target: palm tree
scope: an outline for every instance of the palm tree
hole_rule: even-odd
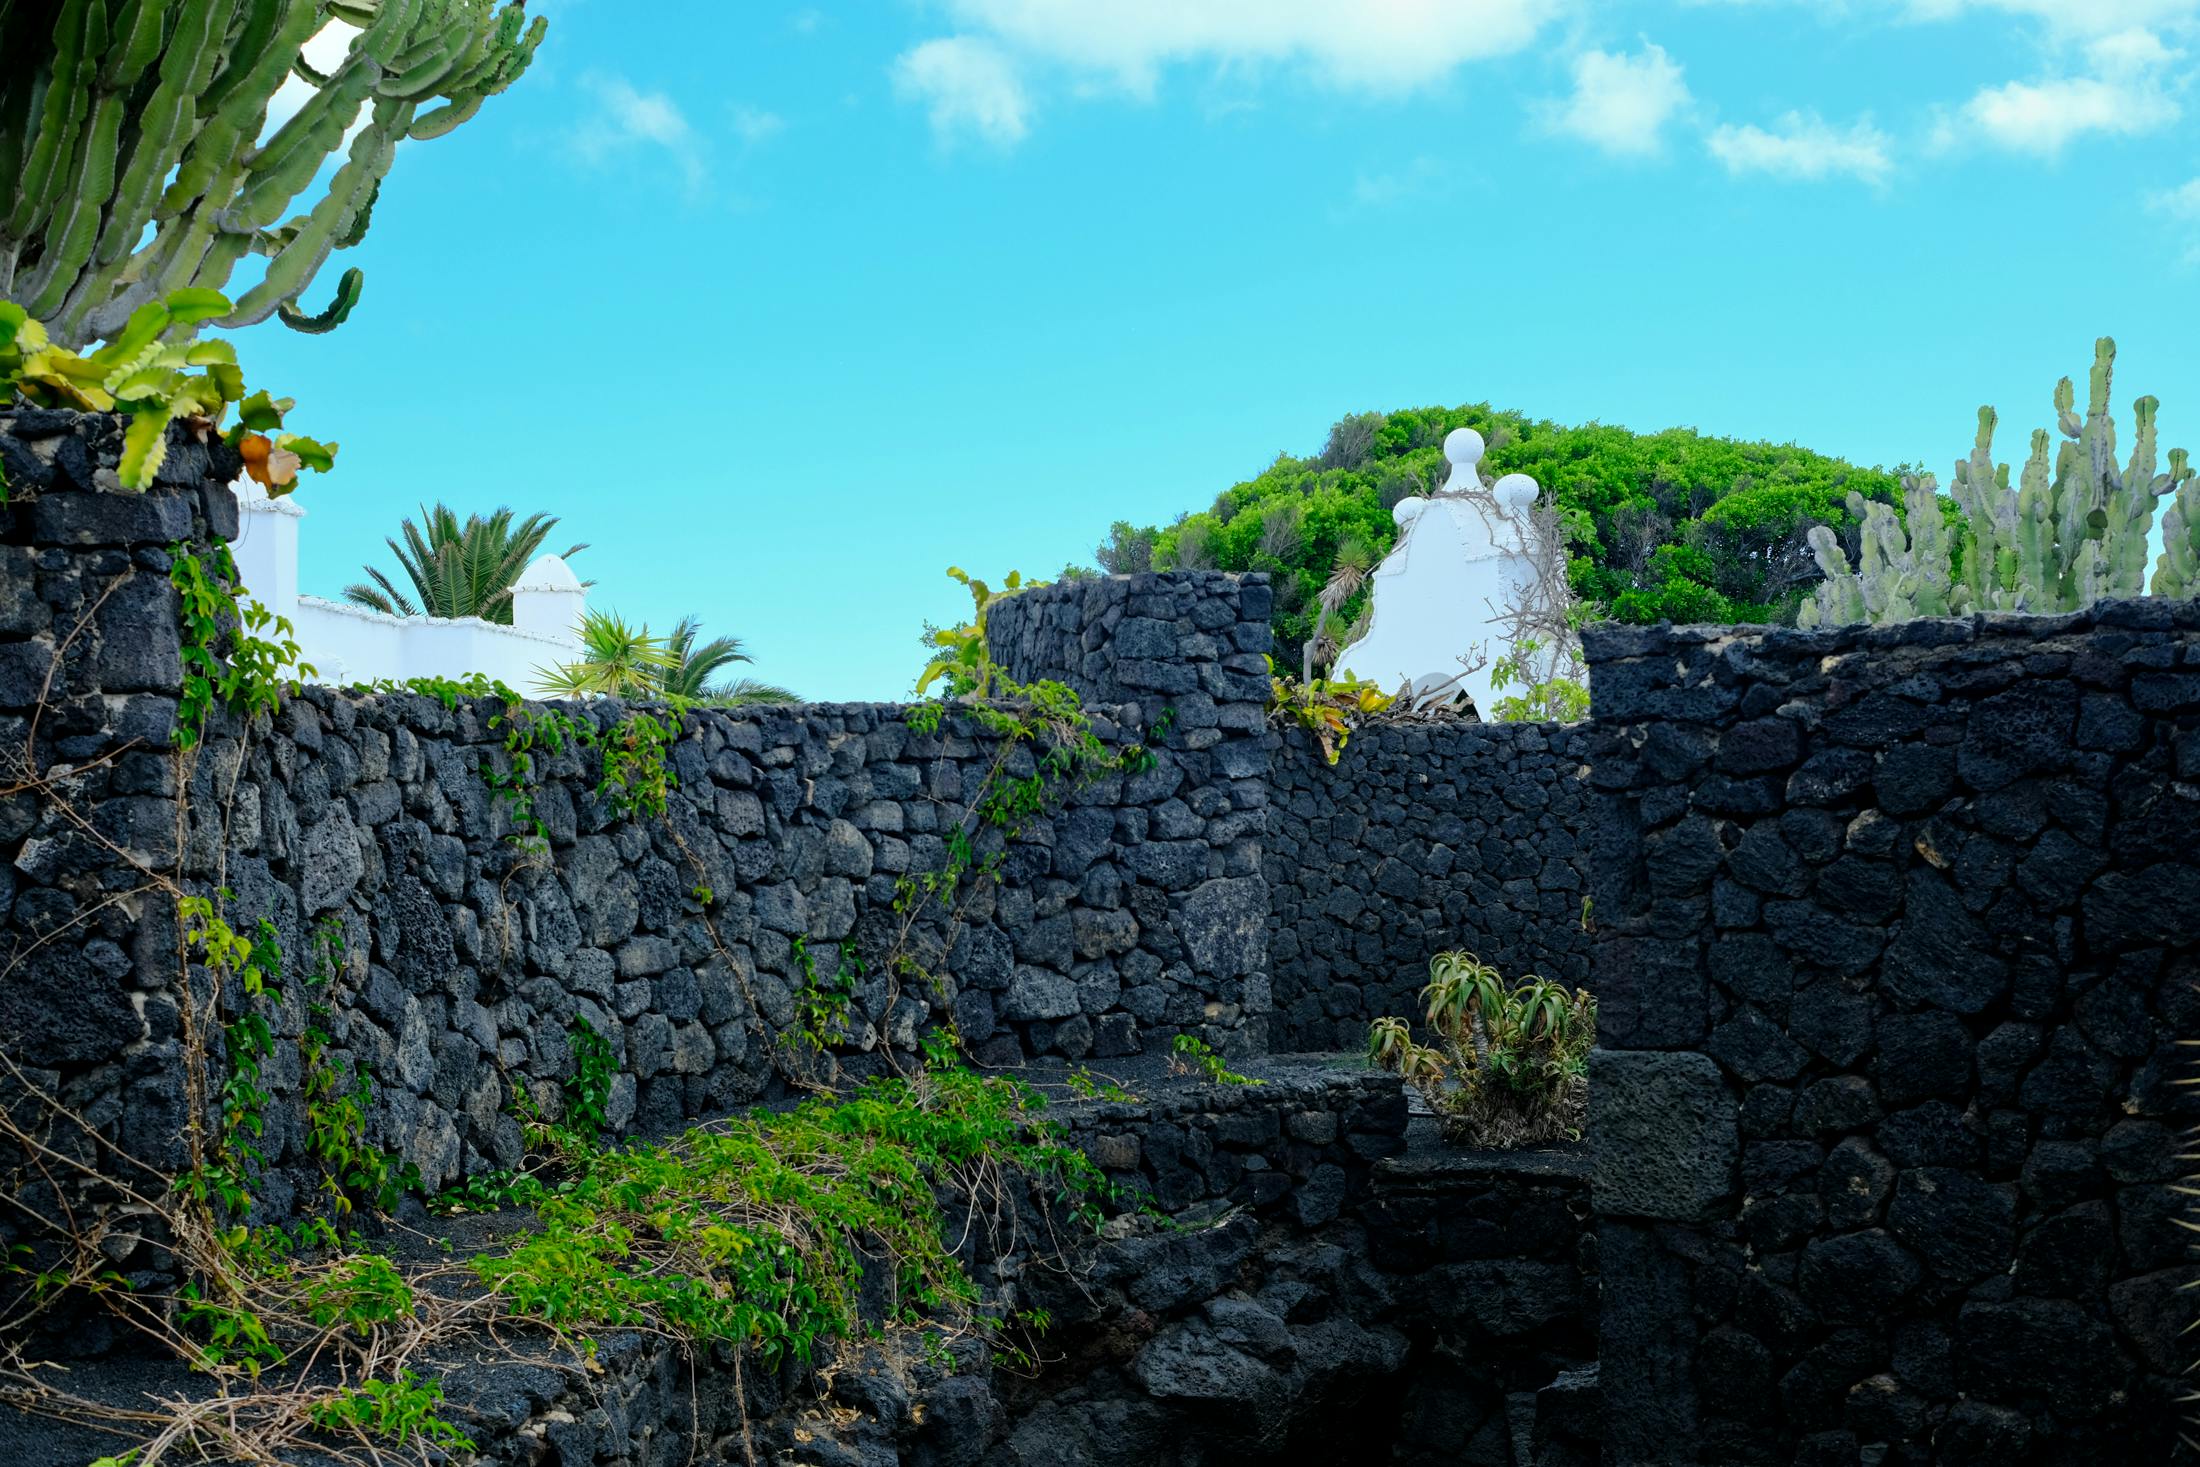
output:
[[[576,697],[603,695],[645,700],[663,695],[660,679],[675,662],[664,638],[651,635],[646,625],[631,626],[615,613],[590,610],[584,614],[579,630],[584,655],[570,662],[534,669],[538,683],[548,695]]]
[[[386,540],[411,584],[412,596],[400,590],[391,577],[372,565],[364,568],[371,582],[346,586],[342,596],[351,603],[391,616],[476,617],[507,626],[512,622],[512,588],[559,520],[555,516],[533,513],[515,525],[513,511],[501,506],[488,516],[468,515],[462,524],[453,510],[441,503],[421,508],[421,524],[408,517],[401,523],[401,539]],[[588,546],[577,543],[562,554],[568,559]]]
[[[1325,635],[1326,625],[1333,614],[1364,586],[1376,563],[1376,556],[1368,543],[1356,535],[1347,537],[1339,547],[1330,576],[1318,595],[1319,610],[1316,621],[1303,647],[1302,682],[1312,684],[1317,658],[1333,663],[1341,650],[1335,640]]]
[[[674,661],[660,675],[660,689],[665,695],[724,706],[795,703],[801,700],[790,690],[749,677],[713,682],[713,675],[734,663],[751,662],[739,637],[720,636],[697,645],[701,621],[692,613],[679,621],[665,644]]]

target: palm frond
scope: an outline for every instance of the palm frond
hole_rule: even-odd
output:
[[[715,684],[705,690],[701,700],[712,706],[727,707],[794,704],[805,701],[801,696],[786,688],[751,678],[740,678],[730,682]]]
[[[440,502],[420,507],[418,520],[408,517],[401,522],[399,534],[386,542],[417,597],[417,611],[412,598],[396,595],[383,574],[369,567],[369,574],[390,593],[377,601],[352,598],[360,604],[399,615],[423,614],[443,618],[479,617],[504,626],[512,623],[512,589],[559,520],[537,512],[514,524],[514,511],[501,506],[486,516],[471,513],[462,522],[455,511]],[[566,558],[588,548],[584,541],[567,549]]]
[[[606,695],[633,698],[661,696],[664,691],[660,679],[674,661],[663,637],[652,635],[646,625],[630,625],[614,612],[586,611],[579,629],[582,648],[581,657],[549,668],[537,667],[534,672],[539,685],[552,694],[570,696]]]

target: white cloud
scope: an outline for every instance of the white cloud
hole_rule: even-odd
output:
[[[970,130],[1000,145],[1013,144],[1029,130],[1032,87],[1045,82],[1076,96],[1108,91],[1150,97],[1168,66],[1199,65],[1226,72],[1280,66],[1300,70],[1326,86],[1390,94],[1439,83],[1465,62],[1519,52],[1572,0],[1108,0],[944,0],[955,34],[925,42],[897,58],[893,69],[898,90],[929,104],[935,126],[949,132]]]
[[[1850,176],[1871,184],[1882,183],[1890,170],[1889,139],[1865,117],[1846,129],[1835,128],[1814,114],[1790,110],[1770,130],[1754,125],[1720,125],[1709,134],[1708,149],[1732,174],[1761,173],[1786,180],[1816,180],[1834,176]]]
[[[1028,133],[1031,104],[1014,60],[998,47],[970,36],[929,40],[898,57],[892,73],[897,95],[924,104],[936,133],[944,143],[966,132],[998,147],[1011,147]]]
[[[2200,176],[2174,189],[2158,191],[2149,196],[2148,205],[2153,210],[2183,220],[2200,220]]]
[[[699,188],[708,170],[700,141],[681,109],[664,92],[642,92],[624,78],[597,74],[584,78],[584,85],[596,96],[597,109],[577,126],[572,136],[576,153],[585,163],[598,164],[636,147],[662,149],[679,166],[691,190]]]
[[[772,112],[743,105],[733,108],[732,127],[745,146],[753,147],[761,145],[784,130],[786,125],[783,118]]]
[[[1133,89],[1148,89],[1161,66],[1180,62],[1299,63],[1333,84],[1374,89],[1412,87],[1436,81],[1466,61],[1508,54],[1523,48],[1562,7],[1558,0],[1155,0],[1117,0],[1102,6],[1086,0],[950,0],[949,9],[965,29],[984,31],[1021,51],[1083,71],[1106,73]]]
[[[2081,74],[2007,83],[1982,88],[1951,115],[1941,118],[1932,141],[1941,148],[1974,141],[2006,150],[2055,157],[2073,141],[2087,135],[2128,136],[2150,133],[2178,121],[2182,110],[2172,91],[2171,69],[2181,55],[2148,29],[2126,29],[2095,37],[2082,48],[2087,69]]]
[[[1680,68],[1660,46],[1646,41],[1641,52],[1634,55],[1588,50],[1573,58],[1573,90],[1570,97],[1544,105],[1542,123],[1549,131],[1575,137],[1615,156],[1653,156],[1663,150],[1662,130],[1667,122],[1690,105],[1691,97]]]

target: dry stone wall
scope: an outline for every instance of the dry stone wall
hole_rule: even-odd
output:
[[[1591,931],[1585,729],[1560,725],[1375,719],[1355,731],[1332,767],[1303,729],[1282,729],[1270,734],[1272,792],[1263,857],[1272,906],[1269,939],[1275,994],[1274,1043],[1288,1050],[1359,1049],[1375,1017],[1417,1015],[1431,955],[1451,948],[1471,950],[1514,980],[1531,973],[1577,985],[1589,980]]]
[[[2200,604],[2139,601],[2058,617],[1987,616],[1867,630],[1609,629],[1591,634],[1601,1046],[1593,1061],[1590,1135],[1597,1157],[1609,1462],[1755,1464],[2168,1462],[2195,1311],[2175,1139],[2197,1114],[2178,1042],[2200,1031]]]

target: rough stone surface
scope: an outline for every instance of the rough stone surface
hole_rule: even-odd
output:
[[[1591,1055],[1590,1085],[1597,1098],[1600,1124],[1592,1132],[1597,1210],[1600,1215],[1691,1222],[1709,1217],[1733,1194],[1738,1148],[1735,1126],[1736,1104],[1718,1064],[1702,1053],[1598,1050]]]
[[[1590,944],[1587,730],[1557,725],[1376,720],[1356,730],[1332,767],[1303,728],[1282,727],[1270,735],[1271,794],[1263,858],[1272,915],[1268,943],[1274,975],[1274,1043],[1288,1049],[1359,1048],[1374,1017],[1417,1014],[1429,958],[1438,951],[1466,948],[1513,979],[1531,973],[1571,984],[1588,983]]]
[[[2053,618],[1991,617],[1821,631],[1630,628],[1591,633],[1597,991],[1603,1004],[1589,1127],[1599,1153],[1607,1463],[1917,1463],[2169,1461],[2194,1299],[2157,1280],[2193,1277],[2159,1179],[2171,1168],[2154,1145],[2197,1115],[2175,1042],[2200,1030],[2200,695],[2200,603],[2146,602]],[[1620,1078],[1681,1067],[1736,1099],[1722,1128],[1739,1183],[1695,1215],[1634,1201],[1635,1170],[1685,1176],[1659,1152],[1666,1091]]]

